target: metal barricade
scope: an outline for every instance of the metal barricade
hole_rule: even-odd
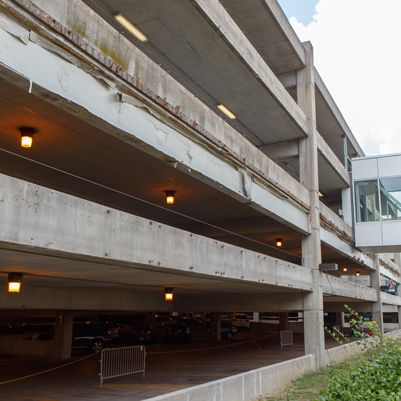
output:
[[[290,330],[282,330],[284,331],[280,331],[281,348],[281,350],[283,346],[285,346],[289,345],[293,346],[293,332]]]
[[[104,380],[105,379],[136,373],[143,372],[143,379],[145,376],[145,363],[146,351],[145,346],[132,346],[126,347],[108,349],[104,349],[101,354],[100,365],[100,389]]]

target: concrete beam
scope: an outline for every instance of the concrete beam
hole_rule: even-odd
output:
[[[258,147],[265,152],[271,159],[279,161],[284,160],[291,158],[295,158],[299,157],[299,140],[290,140],[292,141],[281,142],[273,144],[265,145]]]
[[[340,111],[331,95],[319,74],[315,68],[315,84],[318,89],[322,95],[328,106],[332,112],[335,118],[341,127],[343,131],[344,135],[346,135],[351,144],[358,154],[358,156],[364,156],[364,153],[362,149],[352,133]]]
[[[320,231],[321,241],[330,248],[338,252],[342,255],[369,269],[374,269],[373,260],[366,254],[360,251],[348,243],[340,239],[338,235],[333,231],[322,227]]]
[[[128,267],[140,267],[145,271],[157,273],[177,273],[202,278],[253,283],[270,286],[310,291],[311,277],[310,269],[296,265],[184,231],[91,202],[6,176],[0,174],[0,214],[4,216],[0,229],[0,240],[3,248],[10,248],[65,257],[73,257],[83,260],[106,264],[103,279],[114,282],[113,265],[123,264]],[[56,266],[45,273],[44,267],[40,266],[41,275],[51,274],[62,277],[93,279],[93,269],[58,272]],[[132,284],[146,284],[138,281],[137,272],[131,277]],[[120,281],[129,283],[129,277],[120,277]],[[8,271],[5,265],[2,271]],[[204,289],[208,289],[205,282]]]
[[[273,217],[304,233],[309,233],[307,204],[308,199],[306,190],[295,180],[244,138],[207,107],[136,49],[133,56],[138,58],[141,67],[154,73],[150,81],[163,82],[178,103],[185,106],[197,125],[204,123],[210,136],[217,135],[212,142],[163,109],[160,105],[152,103],[135,89],[105,69],[95,68],[93,61],[86,58],[84,63],[74,55],[74,51],[66,40],[62,46],[69,46],[68,52],[34,34],[29,35],[31,40],[26,44],[0,28],[0,43],[5,50],[0,55],[0,62],[26,79],[23,85],[30,87],[32,93],[47,100],[51,98],[54,103],[116,137],[153,155],[163,161],[177,162],[177,168],[229,195]],[[130,94],[118,98],[115,87],[117,84]],[[278,198],[276,186],[285,189],[284,198],[288,197],[288,201]],[[268,180],[249,171],[250,165],[255,166]],[[231,157],[235,153],[245,162],[239,164]],[[131,44],[125,43],[127,53],[134,49]],[[88,88],[86,92],[81,91],[83,87]],[[91,97],[85,96],[90,91]],[[216,144],[222,145],[218,150]],[[27,59],[31,60],[28,66]]]
[[[273,72],[268,66],[263,59],[234,22],[230,16],[225,10],[223,5],[218,0],[191,0],[201,9],[204,14],[225,39],[232,49],[266,89],[277,101],[286,113],[303,132],[306,137],[308,130],[306,116],[281,84]]]
[[[375,302],[377,299],[377,292],[375,289],[354,283],[354,282],[349,281],[329,275],[323,274],[322,280],[323,292],[328,295],[346,297],[352,299],[365,300],[371,302]]]
[[[163,289],[146,290],[133,286],[131,291],[100,288],[78,288],[62,287],[62,280],[59,287],[39,286],[23,286],[19,294],[11,294],[5,291],[0,291],[0,299],[1,309],[16,310],[50,310],[59,311],[72,310],[76,313],[81,311],[122,312],[162,312],[205,311],[217,310],[221,312],[231,312],[236,311],[241,312],[274,310],[280,312],[285,312],[303,309],[302,294],[294,292],[267,294],[257,294],[253,293],[243,294],[212,294],[175,289],[173,302],[165,302]]]
[[[351,187],[351,182],[350,177],[347,171],[344,166],[328,145],[324,140],[322,136],[318,132],[316,136],[318,149],[321,154],[328,163],[336,173],[341,179],[347,187]]]

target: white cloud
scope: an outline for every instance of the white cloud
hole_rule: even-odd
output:
[[[305,27],[294,18],[289,20],[302,41],[310,40],[314,48],[315,65],[317,69],[358,141],[366,154],[401,153],[401,25],[400,21],[401,11],[401,0],[321,0],[316,7],[317,12],[312,23]]]

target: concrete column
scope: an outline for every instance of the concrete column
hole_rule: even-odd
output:
[[[66,359],[71,357],[72,336],[73,326],[73,312],[57,312],[56,315],[55,329],[54,344],[54,359]]]
[[[345,135],[342,136],[343,140],[343,148],[344,162],[344,166],[347,171],[348,171],[348,155],[347,136]]]
[[[377,301],[372,304],[372,318],[377,324],[382,334],[383,332],[383,315],[381,298],[380,283],[380,276],[379,255],[375,254],[374,260],[374,264],[375,270],[370,272],[370,279],[372,288],[377,291]]]
[[[353,225],[353,220],[352,215],[353,217],[352,207],[351,188],[342,188],[341,191],[342,203],[343,219],[345,222],[351,226]]]
[[[221,341],[221,313],[219,312],[213,312],[211,313],[210,330],[211,335],[210,337],[211,341]]]
[[[281,312],[279,316],[279,327],[280,331],[283,330],[289,330],[289,325],[288,314],[289,316],[288,312]]]
[[[322,326],[324,321],[323,312],[322,275],[318,269],[321,259],[320,228],[319,191],[318,168],[318,154],[316,134],[316,111],[314,77],[313,48],[309,41],[303,44],[306,50],[306,65],[304,69],[297,71],[297,95],[298,103],[308,119],[308,137],[300,140],[300,182],[308,189],[311,208],[311,234],[302,238],[302,255],[306,260],[306,266],[312,269],[312,292],[304,294],[304,331],[305,355],[312,354],[316,355],[317,368],[323,367],[325,352],[324,330]],[[322,324],[318,324],[316,320]]]

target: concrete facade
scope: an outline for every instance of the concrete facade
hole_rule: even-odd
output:
[[[400,285],[400,255],[369,254],[355,246],[351,196],[350,155],[365,156],[315,68],[311,43],[300,43],[275,0],[259,1],[245,5],[240,0],[176,1],[169,9],[162,0],[116,1],[90,1],[0,0],[0,101],[2,117],[0,124],[0,273],[2,322],[12,314],[38,316],[66,311],[69,323],[56,334],[56,356],[68,358],[73,314],[111,312],[117,313],[190,311],[233,312],[282,312],[282,327],[288,327],[287,312],[302,312],[305,338],[306,366],[324,366],[326,359],[323,328],[315,322],[324,320],[324,314],[346,312],[344,305],[371,313],[382,328],[383,305],[400,310],[401,297],[379,290],[385,277]],[[148,36],[148,42],[140,42],[114,20],[114,12],[120,12]],[[22,288],[18,295],[6,292],[8,273],[23,273]],[[25,126],[36,129],[32,149],[19,147],[20,128]],[[222,103],[237,116],[231,120],[216,108]],[[338,271],[321,271],[321,263],[337,263]],[[174,288],[174,301],[164,301],[164,288]],[[167,206],[165,191],[175,191],[175,204]],[[250,377],[257,395],[262,391]]]

